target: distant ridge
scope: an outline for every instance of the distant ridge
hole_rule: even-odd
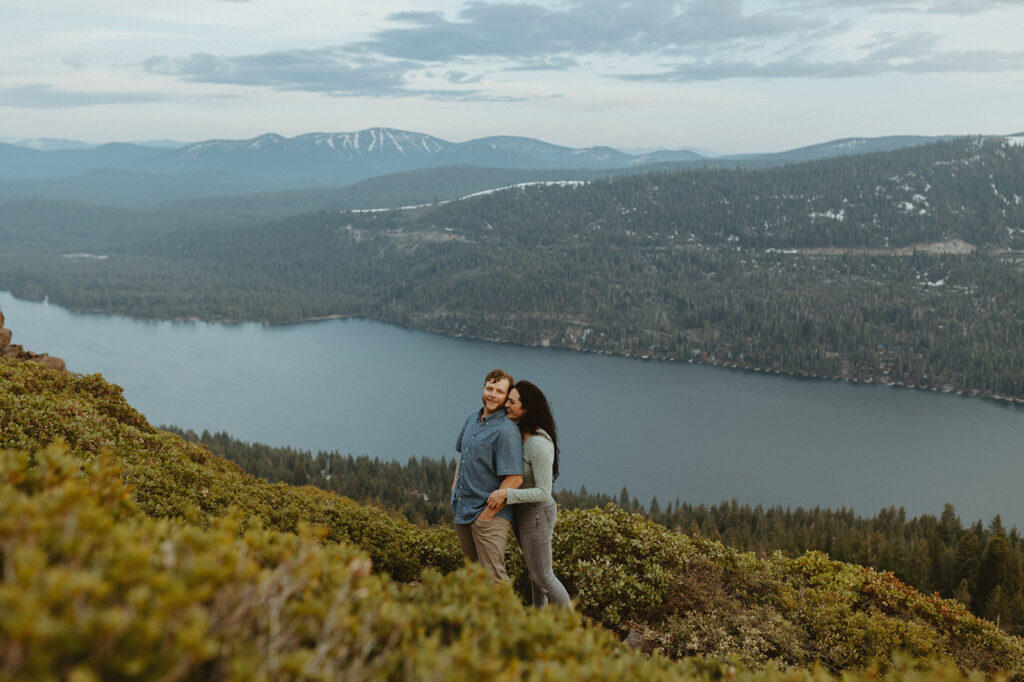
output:
[[[803,162],[843,156],[890,151],[953,139],[955,136],[886,136],[876,138],[854,137],[839,139],[818,144],[775,153],[729,155],[716,158],[715,162],[745,161],[764,166]]]
[[[473,165],[488,168],[524,169],[599,169],[622,168],[651,162],[650,155],[629,155],[608,147],[570,148],[522,137],[496,136],[455,143],[425,134],[387,128],[372,128],[352,133],[312,133],[290,138],[269,134],[248,140],[214,140],[197,143],[164,154],[149,163],[150,169],[171,172],[216,170],[239,175],[325,182],[354,182],[374,176],[421,169],[457,165]],[[693,161],[702,157],[691,152],[659,152],[655,160]]]
[[[280,183],[284,186],[336,186],[391,173],[458,165],[527,170],[598,170],[640,168],[653,164],[744,165],[757,167],[913,146],[947,138],[911,136],[872,138],[849,138],[784,152],[708,158],[690,150],[630,154],[605,146],[570,148],[524,137],[494,136],[455,143],[426,134],[383,127],[344,133],[310,133],[290,138],[271,133],[244,140],[213,139],[168,149],[146,144],[111,143],[93,147],[73,148],[73,141],[61,140],[23,146],[0,143],[0,181],[65,178],[100,170],[191,174],[210,171]]]
[[[99,145],[94,145],[81,141],[59,138],[37,138],[31,139],[21,140],[13,144],[18,146],[41,151],[52,151],[66,149],[86,149]]]
[[[89,143],[71,139],[42,137],[44,138],[23,139],[13,143],[13,145],[43,151],[52,151],[72,149],[86,149],[99,147],[103,143]],[[162,139],[158,140],[138,141],[130,143],[142,146],[156,148],[176,148],[184,146],[188,143],[171,140]]]

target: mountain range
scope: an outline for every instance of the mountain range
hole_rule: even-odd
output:
[[[390,173],[459,165],[509,169],[641,169],[654,165],[737,165],[761,167],[851,154],[890,150],[935,141],[938,137],[900,136],[876,138],[850,138],[773,154],[752,154],[710,158],[689,150],[629,154],[606,146],[575,148],[560,146],[525,137],[495,136],[455,143],[426,134],[380,127],[347,133],[312,133],[289,138],[270,133],[246,140],[208,140],[171,149],[140,144],[113,143],[87,148],[38,148],[0,143],[0,182],[67,178],[101,170],[170,174],[224,173],[248,179],[274,182],[279,189],[318,186],[336,186]],[[264,191],[264,185],[253,190]]]
[[[373,128],[351,133],[312,133],[289,138],[270,133],[248,140],[207,140],[169,150],[136,144],[112,143],[90,148],[42,150],[13,145],[0,145],[0,180],[63,178],[101,169],[166,173],[188,173],[218,171],[250,178],[272,179],[290,186],[331,185],[345,184],[375,176],[410,170],[455,165],[472,165],[500,168],[618,168],[664,161],[692,161],[703,157],[690,151],[630,155],[605,146],[582,149],[563,147],[528,138],[500,136],[453,143],[429,135],[386,128]]]

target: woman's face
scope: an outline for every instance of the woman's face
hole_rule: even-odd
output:
[[[510,392],[506,404],[506,408],[507,416],[513,420],[517,420],[525,414],[520,398],[519,392],[514,387]]]

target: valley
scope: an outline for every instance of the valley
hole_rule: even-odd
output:
[[[1024,271],[1015,255],[1024,249],[1024,147],[1004,139],[963,138],[871,154],[851,155],[760,170],[713,168],[650,172],[569,182],[530,180],[496,192],[477,187],[463,199],[432,201],[410,210],[376,211],[329,209],[267,217],[271,204],[252,212],[189,208],[123,209],[35,200],[0,203],[0,288],[31,300],[47,299],[68,308],[125,314],[140,318],[285,323],[336,316],[363,317],[463,337],[739,367],[782,373],[901,385],[1016,400],[1024,394],[1024,302]],[[82,252],[108,258],[65,258]]]

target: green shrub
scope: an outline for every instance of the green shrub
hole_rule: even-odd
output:
[[[818,662],[834,671],[858,669],[902,655],[991,672],[1006,671],[1017,677],[1024,676],[1024,641],[969,613],[962,604],[917,592],[887,573],[833,561],[817,551],[791,560],[778,553],[766,560],[730,549],[718,542],[673,533],[639,516],[609,505],[603,509],[565,512],[556,526],[553,548],[555,571],[573,595],[578,609],[608,627],[632,635],[646,649],[677,658],[695,655],[732,656],[746,666],[761,666],[773,661],[780,665],[806,668]]]
[[[445,526],[425,530],[328,492],[257,480],[200,446],[152,428],[102,377],[65,375],[31,363],[0,359],[0,584],[0,679],[480,679],[738,679],[761,680],[831,679],[829,672],[864,670],[865,679],[961,679],[960,670],[1001,671],[1024,680],[1024,644],[953,602],[921,594],[886,573],[835,562],[821,553],[761,559],[704,538],[681,535],[614,507],[562,513],[553,538],[554,567],[576,602],[577,611],[524,609],[508,586],[492,587],[478,570],[464,569],[454,532]],[[513,546],[508,565],[522,595],[528,582],[520,554]],[[651,659],[620,645],[608,631],[630,636]],[[583,626],[580,618],[599,622],[609,631]]]
[[[227,514],[229,508],[237,507],[247,523],[259,523],[273,529],[295,533],[302,521],[328,527],[326,540],[356,544],[368,553],[377,569],[401,581],[414,580],[424,566],[450,572],[463,564],[454,530],[445,527],[424,531],[401,519],[393,518],[379,508],[360,505],[345,498],[313,488],[271,484],[243,473],[238,466],[214,455],[201,446],[155,429],[124,401],[121,389],[104,381],[99,375],[78,376],[49,370],[37,364],[1,358],[0,371],[0,447],[35,451],[60,440],[68,444],[72,453],[86,461],[108,451],[123,468],[123,479],[133,486],[138,507],[155,518],[184,518],[204,527]]]
[[[321,544],[325,530],[302,524],[299,534],[280,533],[251,522],[244,532],[242,514],[231,512],[203,529],[179,520],[150,518],[136,507],[115,463],[104,457],[84,465],[61,445],[37,452],[35,467],[26,453],[0,450],[0,679],[29,680],[205,679],[210,680],[353,679],[674,679],[674,665],[664,659],[647,659],[622,646],[605,630],[582,626],[578,617],[564,610],[527,614],[507,586],[493,587],[481,570],[426,571],[422,583],[401,587],[373,573],[366,554],[347,545]]]

